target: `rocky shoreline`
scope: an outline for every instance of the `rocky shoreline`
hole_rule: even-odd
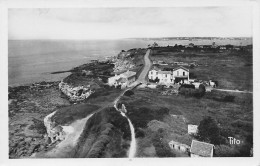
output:
[[[15,87],[9,87],[8,99],[9,113],[9,158],[25,158],[29,157],[34,153],[40,151],[44,151],[53,146],[53,144],[48,144],[50,143],[46,134],[46,129],[43,122],[44,117],[58,108],[70,105],[70,104],[67,100],[60,98],[60,93],[58,87],[58,82],[46,82],[44,81],[39,83],[34,83],[30,85],[23,85]]]
[[[76,119],[85,116],[84,108],[94,109],[95,109],[99,106],[107,105],[120,91],[113,88],[111,89],[106,83],[107,78],[111,76],[122,66],[117,62],[123,62],[121,64],[132,64],[131,69],[134,65],[138,68],[140,62],[132,57],[136,54],[137,58],[142,59],[142,50],[137,50],[133,49],[127,54],[127,52],[123,52],[109,60],[100,62],[92,62],[73,68],[70,72],[72,73],[61,81],[44,82],[46,81],[24,85],[16,86],[15,87],[9,86],[8,89],[9,135],[9,158],[27,158],[32,157],[37,153],[43,153],[49,151],[64,139],[63,129],[59,129],[59,124],[55,124],[51,122],[51,130],[46,128],[47,122],[46,116],[63,108],[69,109],[68,116],[75,116]],[[74,108],[70,106],[86,103],[87,105],[79,106],[79,111],[75,114]],[[68,117],[61,120],[70,122],[71,119]],[[87,104],[96,104],[97,106],[91,106]],[[89,100],[90,96],[94,96]],[[53,118],[49,118],[50,121]],[[56,74],[57,72],[52,73]]]

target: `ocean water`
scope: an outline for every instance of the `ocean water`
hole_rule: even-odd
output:
[[[152,44],[154,41],[150,40],[132,39],[126,39],[122,40],[88,40],[84,41],[64,40],[8,40],[8,83],[10,86],[14,86],[42,81],[56,81],[61,80],[71,73],[54,74],[50,74],[51,72],[69,70],[75,67],[89,62],[93,59],[103,59],[108,56],[115,56],[122,50],[127,50],[133,48],[146,48],[148,44]],[[213,41],[217,44],[224,44],[243,45],[252,44],[252,40],[229,40],[197,40],[192,41],[186,40],[182,40],[156,41],[159,45],[163,46],[179,44],[185,45],[190,43],[199,44],[212,44]]]

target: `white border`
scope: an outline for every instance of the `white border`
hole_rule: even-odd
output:
[[[259,10],[260,5],[259,0],[231,0],[227,1],[223,0],[169,0],[129,0],[125,1],[115,0],[97,0],[93,1],[89,0],[74,0],[72,1],[66,0],[0,0],[0,67],[1,77],[5,79],[0,82],[1,94],[0,125],[0,131],[3,136],[0,136],[0,165],[60,165],[58,164],[67,165],[115,165],[113,166],[122,165],[162,165],[197,165],[204,166],[213,165],[248,165],[246,166],[255,165],[260,165],[260,159],[256,157],[260,155],[260,145],[258,140],[260,140],[259,119],[259,103],[257,100],[260,91],[259,72],[258,74],[260,64],[259,37],[260,37]],[[201,159],[187,158],[147,158],[143,159],[137,158],[131,160],[127,159],[24,159],[12,160],[8,159],[8,106],[7,102],[8,90],[8,46],[8,29],[7,25],[8,17],[8,8],[84,8],[107,7],[190,7],[223,6],[248,6],[246,5],[254,6],[253,14],[254,18],[253,24],[254,66],[253,64],[254,72],[253,74],[254,78],[254,157],[250,158],[205,158]]]

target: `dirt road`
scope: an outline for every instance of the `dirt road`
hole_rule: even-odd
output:
[[[148,49],[144,57],[145,63],[145,65],[142,71],[137,80],[137,82],[146,83],[147,83],[146,77],[152,65],[151,60],[150,62],[149,56],[151,51],[152,50]]]
[[[230,92],[243,93],[252,93],[254,92],[246,91],[233,90],[223,89],[215,89],[213,90],[221,91]]]

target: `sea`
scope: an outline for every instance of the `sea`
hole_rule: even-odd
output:
[[[193,42],[195,45],[210,44],[214,42],[218,45],[232,44],[233,45],[247,45],[252,44],[252,38],[244,38],[240,39],[202,39],[186,40],[172,39],[168,40],[162,39],[155,40],[143,39],[131,39],[109,40],[8,40],[8,86],[14,86],[30,84],[35,82],[48,81],[60,81],[71,73],[70,72],[58,74],[51,74],[51,72],[62,71],[66,71],[83,64],[89,63],[92,60],[104,60],[106,57],[118,55],[121,50],[128,50],[134,48],[147,48],[148,45],[157,42],[161,46],[173,46],[176,44],[186,45]]]

